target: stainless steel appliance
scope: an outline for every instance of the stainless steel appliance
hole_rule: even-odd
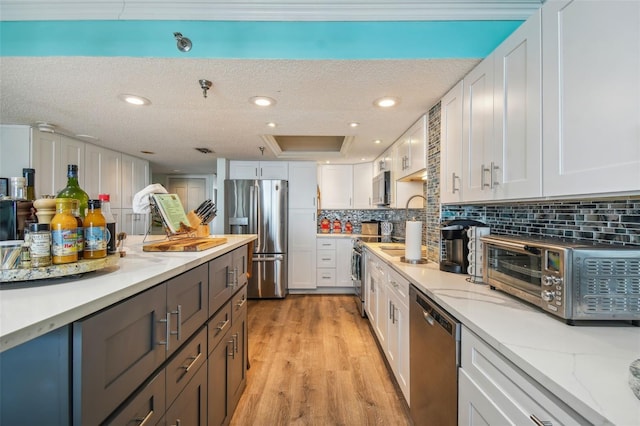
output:
[[[443,223],[441,230],[441,238],[445,245],[445,258],[442,259],[439,265],[439,269],[443,271],[457,273],[466,273],[469,265],[468,256],[469,252],[468,247],[468,241],[467,230],[469,226],[486,226],[482,223],[474,220],[462,219],[455,219]]]
[[[257,234],[258,238],[254,243],[254,247],[252,271],[248,284],[248,298],[285,298],[288,292],[287,254],[288,216],[288,182],[284,180],[225,180],[225,222],[226,232],[232,234]]]
[[[366,261],[363,249],[363,242],[376,242],[380,240],[380,221],[375,220],[361,222],[361,235],[353,241],[351,260],[351,277],[354,288],[355,301],[361,316],[365,318],[365,293],[363,290],[363,282],[365,278],[365,267]]]
[[[389,205],[391,201],[391,171],[385,171],[380,173],[373,178],[372,195],[373,199],[372,201],[374,205]]]
[[[35,222],[35,216],[32,211],[33,202],[29,201],[15,200],[8,199],[4,200],[0,200],[0,241],[23,239],[24,235],[24,230],[28,225],[29,222]]]
[[[460,362],[460,323],[412,285],[409,290],[410,300],[410,324],[410,393],[411,397],[410,412],[415,426],[426,425],[451,426],[457,425],[457,373]]]
[[[494,289],[498,289],[531,303],[550,313],[563,319],[570,324],[577,320],[628,320],[639,326],[640,320],[640,247],[601,245],[585,243],[573,243],[558,239],[490,235],[481,238],[484,244],[484,281]]]

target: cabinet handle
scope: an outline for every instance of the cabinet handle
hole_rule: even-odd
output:
[[[165,351],[168,352],[170,347],[170,334],[171,336],[170,327],[170,319],[171,313],[167,312],[165,317],[164,319],[160,319],[159,322],[164,323],[166,323],[165,337],[165,341],[161,341],[157,343],[164,346],[165,344]]]
[[[330,258],[321,258],[322,261],[329,261],[332,259]]]
[[[393,302],[389,301],[389,319],[392,320],[392,303]]]
[[[455,182],[456,184],[456,179],[457,179],[461,178],[454,173],[456,172],[452,172],[452,192],[454,195],[456,191],[459,191],[459,188],[456,188]]]
[[[533,414],[531,416],[530,414],[530,419],[538,426],[552,426],[553,424],[552,422],[548,421],[543,421]]]
[[[150,420],[154,413],[153,409],[152,411],[151,409],[145,416],[144,418],[136,418],[135,420],[136,422],[140,422],[139,425],[140,426],[145,426],[148,421]]]
[[[235,305],[238,307],[236,308],[239,309],[245,304],[247,299],[246,299],[243,294],[241,301]]]
[[[235,338],[236,337],[232,336],[232,339],[227,341],[227,344],[231,344],[231,353],[227,352],[227,356],[229,356],[233,358],[231,359],[235,359],[235,354],[234,350],[235,342]]]
[[[316,219],[316,215],[315,211],[312,215],[313,219],[313,223],[314,222],[318,221]]]
[[[182,367],[185,371],[185,373],[189,371],[197,362],[200,357],[201,357],[202,353],[201,351],[197,356],[192,356],[187,359],[191,359],[191,362],[186,366],[182,366]]]
[[[181,340],[181,305],[177,305],[177,309],[175,311],[171,311],[167,313],[167,317],[169,317],[169,315],[177,315],[177,322],[176,331],[170,331],[169,335],[176,335],[178,341]]]
[[[491,164],[490,173],[490,189],[494,189],[495,186],[499,185],[499,183],[498,181],[494,179],[494,171],[497,171],[499,168],[499,166],[495,165],[495,164],[492,160]],[[496,175],[497,177],[497,172]]]
[[[236,275],[237,271],[237,269],[235,268],[233,269],[228,271],[227,287],[229,287],[234,288],[237,281]]]
[[[235,333],[233,336],[233,341],[234,341],[233,345],[234,353],[237,353],[238,351],[238,340],[239,336],[238,333]]]
[[[176,421],[175,425],[170,425],[173,426],[180,426],[181,424],[181,423],[180,419],[176,419]]]
[[[230,322],[227,318],[227,320],[223,321],[220,322],[216,328],[218,331],[222,331],[229,323]]]

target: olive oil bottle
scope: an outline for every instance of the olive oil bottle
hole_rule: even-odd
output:
[[[78,200],[79,204],[79,210],[80,218],[84,219],[87,213],[89,196],[80,186],[78,180],[78,166],[73,164],[68,164],[67,179],[68,177],[67,186],[57,194],[57,198],[70,198]]]

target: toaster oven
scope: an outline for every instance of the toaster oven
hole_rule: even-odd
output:
[[[635,326],[640,324],[640,247],[604,245],[570,242],[558,239],[542,239],[497,235],[483,236],[484,282],[490,285],[492,289],[498,289],[535,305],[547,312],[563,319],[568,323],[585,320],[617,320],[632,321]]]

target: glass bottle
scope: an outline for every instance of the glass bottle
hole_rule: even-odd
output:
[[[29,229],[25,226],[24,233],[24,241],[21,248],[20,263],[20,267],[24,269],[30,269],[32,266],[30,251],[31,241]]]
[[[63,190],[58,193],[57,198],[71,198],[79,200],[79,208],[80,218],[83,219],[86,215],[89,197],[85,191],[81,189],[78,180],[78,166],[73,164],[69,164],[68,167],[67,178],[68,176],[67,186]]]
[[[77,223],[76,218],[72,215],[73,199],[69,198],[56,198],[56,214],[52,219],[50,224],[52,243],[52,264],[58,264],[71,263],[78,261],[77,244]]]
[[[106,226],[106,221],[104,216],[101,211],[101,200],[89,200],[88,205],[88,212],[83,222],[84,228],[84,259],[94,259],[106,257],[107,253]]]
[[[102,207],[101,209],[106,221],[107,233],[107,254],[116,254],[116,222],[114,217],[111,211],[110,204],[110,194],[99,194],[99,198],[102,203]]]
[[[51,265],[51,240],[50,225],[41,223],[32,223],[30,226],[30,238],[31,240],[30,249],[31,267],[35,268],[40,267],[45,267]]]
[[[23,168],[23,175],[25,179],[26,201],[35,201],[35,169],[31,168]]]
[[[75,217],[77,224],[77,237],[76,241],[78,257],[79,260],[83,258],[84,244],[84,231],[83,222],[80,216],[79,200],[73,199],[72,215]]]

